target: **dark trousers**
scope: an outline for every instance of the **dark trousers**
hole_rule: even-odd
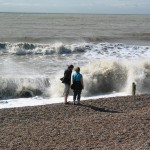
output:
[[[77,98],[78,102],[80,102],[81,92],[81,90],[74,90],[74,94],[73,99],[75,102]]]

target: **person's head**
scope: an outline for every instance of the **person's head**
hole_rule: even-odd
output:
[[[73,70],[74,66],[73,65],[69,65],[68,68],[69,69]]]
[[[74,70],[77,72],[80,72],[80,68],[78,67],[77,66]]]

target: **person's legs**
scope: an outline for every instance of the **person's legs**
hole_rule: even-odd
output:
[[[67,104],[67,100],[68,96],[66,95],[64,98],[64,103]]]
[[[70,86],[67,84],[65,84],[64,91],[64,103],[67,104],[67,100],[69,93]]]
[[[77,91],[75,90],[74,91],[74,95],[73,97],[74,105],[76,100],[77,95]]]
[[[81,91],[82,90],[78,90],[77,92],[77,96],[78,104],[80,103]]]

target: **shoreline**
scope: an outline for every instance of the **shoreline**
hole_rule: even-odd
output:
[[[35,106],[47,105],[54,104],[59,104],[64,103],[64,97],[47,98],[45,98],[34,96],[36,97],[28,98],[22,98],[12,99],[4,100],[0,100],[0,109],[11,108],[25,107],[32,106],[34,107]],[[123,96],[127,96],[127,94],[123,93],[116,93],[114,94],[104,95],[100,95],[89,97],[85,97],[81,96],[81,102],[84,101],[91,99],[95,100],[96,99],[105,98],[114,97]],[[71,94],[68,98],[68,102],[71,103],[73,103],[73,99],[72,101],[73,96]]]
[[[135,97],[129,96],[102,98],[95,100],[89,100],[81,101],[81,105],[73,105],[72,103],[65,105],[62,103],[45,105],[39,106],[35,106],[12,108],[0,109],[0,120],[1,124],[0,133],[0,149],[6,150],[15,149],[25,150],[28,149],[36,150],[57,149],[111,149],[119,150],[122,149],[124,150],[129,149],[150,149],[150,130],[149,132],[150,124],[150,95],[136,95]]]

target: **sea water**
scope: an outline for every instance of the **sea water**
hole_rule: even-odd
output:
[[[72,64],[81,68],[81,72],[83,75],[85,88],[82,92],[81,100],[102,97],[130,95],[132,90],[132,83],[136,82],[136,93],[141,94],[150,93],[150,28],[150,15],[101,15],[79,14],[39,14],[17,13],[0,13],[1,22],[0,23],[0,108],[5,108],[40,105],[63,102],[63,84],[59,81],[68,65]],[[68,100],[72,102],[72,90]]]

